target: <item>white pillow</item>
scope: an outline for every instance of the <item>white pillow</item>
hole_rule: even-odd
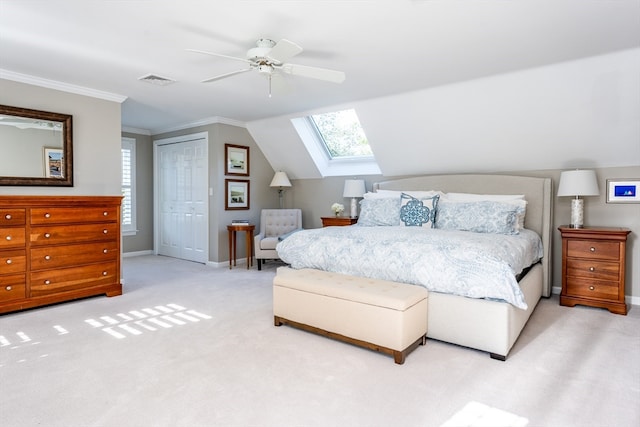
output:
[[[401,191],[393,190],[386,190],[380,189],[375,193],[372,194],[377,194],[377,197],[401,197],[402,194],[406,194],[412,197],[420,199],[425,199],[430,198],[436,195],[442,196],[443,192],[435,190],[405,190]]]
[[[523,229],[526,215],[526,205],[527,203],[524,195],[504,195],[486,194],[464,193],[445,193],[440,200],[441,203],[454,202],[467,202],[492,201],[512,204],[518,207],[522,207],[522,210],[518,210],[517,220],[517,230]]]

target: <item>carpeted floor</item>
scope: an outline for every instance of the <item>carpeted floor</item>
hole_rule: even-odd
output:
[[[628,316],[613,315],[604,310],[582,307],[560,307],[556,298],[542,300],[505,363],[490,359],[488,354],[432,340],[409,355],[404,365],[395,365],[391,357],[287,327],[274,328],[271,309],[271,281],[278,263],[268,262],[262,271],[211,267],[165,257],[145,256],[124,259],[125,294],[115,298],[98,297],[0,316],[0,425],[5,426],[111,426],[118,427],[159,426],[439,426],[470,408],[488,408],[535,426],[637,426],[640,422],[640,307],[632,307]]]

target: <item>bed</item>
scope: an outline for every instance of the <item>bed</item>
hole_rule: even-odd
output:
[[[435,190],[446,198],[452,193],[491,195],[523,195],[526,202],[526,214],[513,238],[534,234],[538,240],[538,256],[522,269],[522,274],[515,278],[515,274],[520,272],[519,266],[510,279],[515,285],[505,294],[498,295],[477,293],[466,294],[457,291],[449,293],[435,283],[426,284],[422,282],[433,278],[432,272],[423,268],[427,263],[424,259],[416,258],[415,266],[424,273],[408,279],[397,280],[431,288],[428,303],[428,338],[488,352],[493,359],[505,360],[541,297],[548,297],[551,293],[552,182],[550,178],[526,177],[519,176],[463,174],[459,175],[437,175],[408,178],[382,182],[374,184],[374,192],[397,191],[415,195],[420,191]],[[364,215],[361,214],[362,224],[348,227],[328,227],[325,231],[309,230],[309,233],[345,234],[356,233],[377,233],[386,241],[378,246],[367,241],[370,249],[362,250],[362,264],[369,262],[363,252],[374,252],[381,247],[392,248],[388,235],[395,234],[404,239],[402,227],[364,227]],[[294,246],[304,235],[289,237],[278,245],[279,256],[293,268],[311,268],[344,273],[330,263],[316,262],[306,265],[295,258],[304,251]],[[469,242],[486,237],[487,233],[461,232],[453,231],[451,235],[467,233]],[[362,272],[354,268],[351,275],[360,276],[383,275],[383,271],[376,273],[372,269]],[[316,261],[329,259],[336,246],[327,244],[326,255],[315,255]],[[354,242],[349,258],[358,265],[358,250]],[[493,279],[488,279],[488,275],[481,278],[489,289]],[[324,240],[317,235],[312,237],[318,246]],[[354,241],[361,237],[345,237],[346,241]],[[446,283],[456,288],[464,288],[456,283]],[[421,227],[403,227],[417,231]],[[442,230],[436,230],[428,234],[436,235]],[[445,209],[441,204],[443,222]],[[430,259],[439,259],[430,255]],[[407,269],[401,265],[399,269]]]

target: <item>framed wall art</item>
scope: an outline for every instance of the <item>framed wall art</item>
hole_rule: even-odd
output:
[[[250,167],[249,156],[249,147],[231,144],[225,144],[225,171],[227,176],[228,175],[249,176],[250,172],[249,165]]]
[[[65,174],[64,167],[64,160],[63,149],[59,148],[50,148],[44,147],[44,160],[45,178],[64,178]]]
[[[640,179],[606,179],[607,191],[606,203],[640,203]]]
[[[250,180],[239,180],[225,179],[225,210],[248,210],[250,207]]]

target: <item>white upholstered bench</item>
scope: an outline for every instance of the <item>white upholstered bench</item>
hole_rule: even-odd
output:
[[[428,291],[424,287],[381,280],[356,277],[310,269],[292,269],[288,267],[279,267],[273,282],[273,298],[274,324],[278,326],[285,324],[394,356],[396,364],[404,363],[406,355],[426,341],[427,321]]]

